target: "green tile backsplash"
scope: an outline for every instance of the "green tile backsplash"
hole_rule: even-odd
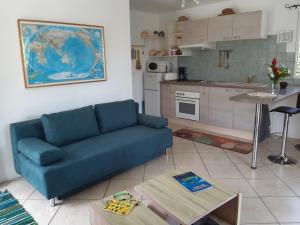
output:
[[[276,44],[276,35],[271,35],[267,39],[251,40],[228,41],[222,42],[217,42],[217,50],[197,51],[193,51],[193,55],[190,57],[181,57],[178,62],[178,66],[186,66],[188,69],[188,79],[199,79],[217,81],[228,81],[245,82],[248,76],[256,75],[254,82],[269,82],[267,75],[267,63],[271,63],[272,58],[277,57],[279,63],[285,65],[292,70],[294,69],[295,53],[286,53],[286,44],[284,43]],[[229,61],[230,67],[227,69],[218,67],[219,59],[219,50],[231,50]]]

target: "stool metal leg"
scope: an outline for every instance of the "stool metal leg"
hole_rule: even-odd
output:
[[[289,118],[290,117],[289,114],[285,114],[284,120],[282,140],[282,144],[281,153],[278,155],[272,155],[268,156],[269,160],[275,163],[283,165],[295,164],[298,162],[295,160],[287,157],[286,153],[285,155],[286,141],[288,132]]]

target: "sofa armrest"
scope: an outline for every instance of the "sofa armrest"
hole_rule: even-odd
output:
[[[36,138],[25,138],[27,139],[23,139],[18,142],[18,150],[22,153],[28,158],[37,164],[43,166],[49,165],[62,160],[65,158],[65,152],[59,148],[44,141],[40,139]]]
[[[168,126],[168,119],[163,117],[150,116],[150,115],[139,114],[138,117],[138,123],[142,125],[150,127],[160,129],[158,128],[163,128],[167,126]]]

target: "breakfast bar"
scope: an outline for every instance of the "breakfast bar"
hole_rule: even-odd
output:
[[[271,93],[270,89],[265,88],[234,96],[229,99],[236,102],[242,102],[247,103],[256,104],[255,119],[254,131],[253,136],[253,145],[252,160],[251,167],[256,170],[257,164],[258,141],[259,135],[259,130],[262,117],[262,105],[271,105],[282,101],[292,96],[300,93],[300,86],[288,86],[288,87],[284,89],[280,89],[277,94],[273,95]]]

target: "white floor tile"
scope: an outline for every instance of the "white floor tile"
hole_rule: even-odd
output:
[[[246,178],[274,178],[276,177],[274,173],[266,166],[259,166],[255,169],[253,169],[247,164],[236,164],[236,165],[239,170],[243,175]]]
[[[7,184],[7,182],[4,182],[0,183],[0,189],[1,191],[5,189],[5,187]]]
[[[161,166],[170,165],[174,165],[173,157],[172,152],[173,151],[167,151],[167,154],[165,154],[161,155],[161,156],[149,161],[144,165],[149,166],[147,165],[155,166]]]
[[[198,153],[173,153],[173,154],[175,165],[187,165],[194,164],[203,165],[203,163]]]
[[[64,201],[63,203],[56,214],[52,220],[50,224],[53,225],[90,225],[90,219],[89,206],[92,201],[80,200],[70,200],[68,201]]]
[[[112,179],[114,180],[118,180],[135,179],[143,179],[144,173],[144,167],[146,166],[142,165],[141,166],[135,167],[131,169],[125,171],[120,174],[113,177]]]
[[[193,142],[188,142],[190,143],[174,143],[172,149],[173,153],[197,153],[197,151],[196,147]]]
[[[131,179],[129,180],[111,180],[110,182],[106,193],[105,196],[109,196],[117,192],[123,191],[126,190],[134,194],[134,186],[135,186],[143,182],[143,180],[141,179]]]
[[[284,181],[286,185],[290,188],[299,196],[300,196],[300,178],[283,178]]]
[[[236,169],[234,165],[228,164],[220,165],[216,165],[208,164],[210,165],[206,165],[207,170],[208,168],[208,173],[214,178],[243,178],[239,171]]]
[[[270,165],[269,164],[269,168],[278,176],[282,178],[300,178],[300,168],[296,165],[289,166],[291,165],[285,166],[274,164]]]
[[[280,223],[290,223],[288,222],[295,223],[300,223],[300,201],[299,197],[264,197],[263,200],[271,211],[272,213]]]
[[[161,174],[171,170],[174,170],[174,165],[166,165],[162,166],[150,165],[146,165],[145,168],[145,174],[144,179],[147,180],[153,178],[153,177],[161,175]]]
[[[31,200],[47,200],[47,198],[42,195],[39,191],[35,190],[29,197],[28,199]]]
[[[200,176],[202,175],[207,176],[208,176],[208,174],[207,170],[204,165],[191,164],[189,165],[175,165],[175,168],[178,169],[183,169],[189,171],[191,171],[195,173]]]
[[[51,220],[59,208],[59,206],[51,207],[49,205],[49,201],[45,200],[26,200],[23,204],[23,205],[27,212],[31,214],[35,220],[40,225],[48,225]],[[64,222],[62,221],[61,221],[62,223]]]
[[[248,183],[246,180],[242,179],[218,179],[219,182],[227,186],[228,186],[229,189],[233,190],[238,193],[242,193],[243,195],[241,196],[246,197],[257,197],[257,195],[255,191],[253,189]]]
[[[212,152],[213,153],[207,152],[202,152],[204,153],[200,153],[200,155],[205,165],[210,164],[232,164],[232,162],[224,152],[218,152],[220,153]]]
[[[5,187],[16,199],[26,199],[33,193],[34,189],[29,183],[23,180],[15,180],[17,181],[12,181],[8,183]]]
[[[233,162],[233,163],[238,164],[246,164],[250,165],[252,160],[252,155],[251,153],[247,154],[244,154],[230,151],[226,151],[227,154]]]
[[[258,223],[274,223],[278,222],[275,219],[259,198],[243,198],[242,204],[241,215],[241,224]]]
[[[295,196],[295,195],[280,179],[276,178],[270,178],[266,179],[250,179],[248,180],[250,184],[258,194],[258,195],[262,197],[267,196]]]
[[[109,184],[109,181],[104,181],[100,183],[84,190],[74,195],[69,197],[68,199],[77,200],[99,200],[103,198],[104,198],[104,196]]]

